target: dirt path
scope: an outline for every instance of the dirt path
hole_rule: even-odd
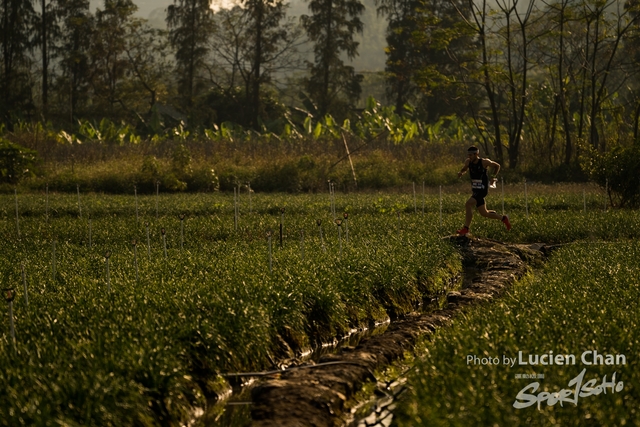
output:
[[[508,245],[493,241],[460,237],[448,237],[452,242],[461,248],[465,270],[465,278],[461,291],[448,293],[446,307],[429,314],[417,315],[393,322],[383,334],[368,339],[355,348],[343,349],[340,353],[325,356],[319,362],[339,362],[309,369],[299,369],[286,372],[273,379],[263,381],[252,390],[252,417],[254,426],[335,426],[339,421],[345,410],[345,403],[355,395],[367,381],[375,381],[374,372],[381,369],[403,356],[405,351],[412,350],[419,337],[432,333],[436,328],[450,324],[456,315],[468,305],[490,300],[499,296],[511,285],[525,274],[529,265],[540,265],[549,247],[542,245]]]

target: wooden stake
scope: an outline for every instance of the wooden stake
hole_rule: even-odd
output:
[[[357,184],[357,180],[355,170],[350,153],[346,139],[345,135],[346,134],[342,133],[342,137],[349,162],[351,167],[352,174],[354,181],[355,186],[356,190],[358,186]]]

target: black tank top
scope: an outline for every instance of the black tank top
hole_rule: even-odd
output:
[[[470,162],[469,165],[470,176],[473,190],[488,190],[488,180],[487,169],[483,166],[482,162],[482,158],[478,157],[477,163]]]

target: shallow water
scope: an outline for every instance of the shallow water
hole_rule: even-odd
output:
[[[236,381],[232,381],[232,393],[226,398],[213,403],[203,415],[191,425],[206,427],[243,427],[251,425],[251,389],[257,382],[255,377],[243,377]],[[357,346],[363,339],[384,333],[390,323],[388,321],[376,325],[372,328],[361,330],[352,330],[349,335],[340,340],[334,340],[300,356],[282,368],[294,367],[308,364],[310,362],[318,362],[321,357],[328,354],[337,353],[341,348]]]

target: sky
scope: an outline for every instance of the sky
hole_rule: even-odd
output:
[[[366,22],[377,22],[375,27],[365,25],[364,33],[356,35],[355,39],[360,42],[359,53],[361,54],[352,61],[346,61],[358,71],[365,70],[372,71],[384,69],[385,58],[384,49],[385,43],[384,25],[380,26],[380,20],[385,19],[376,15],[374,0],[362,0],[368,10],[364,13],[370,15],[366,18]],[[133,0],[139,9],[135,15],[149,20],[150,24],[157,27],[164,27],[165,10],[169,5],[173,4],[173,0]],[[307,0],[290,0],[294,5],[288,11],[293,17],[308,13]],[[213,0],[212,8],[229,7],[235,0]],[[103,7],[104,0],[89,0],[92,11]]]
[[[137,15],[144,18],[148,18],[153,11],[157,9],[164,9],[171,4],[173,4],[173,0],[134,0],[134,2],[139,8]],[[213,0],[212,8],[215,10],[222,7],[231,5],[233,0]],[[91,9],[101,8],[103,4],[103,0],[90,0]]]

